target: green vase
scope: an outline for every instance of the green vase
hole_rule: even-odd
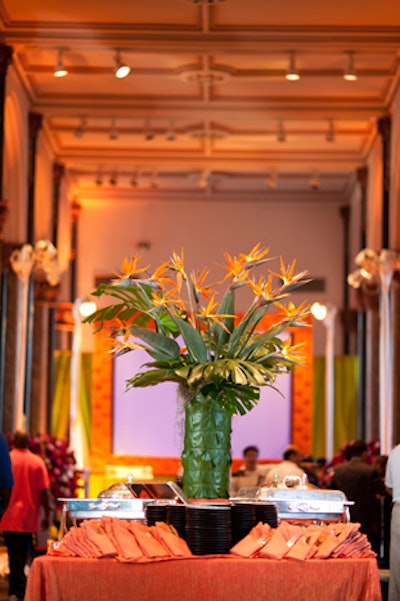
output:
[[[198,394],[192,400],[185,403],[185,428],[184,447],[182,455],[182,462],[184,470],[183,477],[183,489],[188,498],[203,498],[212,499],[229,497],[229,477],[231,461],[231,415],[225,411],[211,398]]]

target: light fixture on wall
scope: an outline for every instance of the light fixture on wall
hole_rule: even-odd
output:
[[[116,126],[116,120],[114,116],[111,121],[111,126],[109,134],[109,139],[112,140],[117,140],[119,137],[119,133]]]
[[[347,52],[348,57],[348,61],[347,66],[343,75],[343,78],[347,81],[357,81],[358,77],[354,66],[354,52],[352,51],[348,51],[350,52]]]
[[[111,174],[110,176],[109,183],[112,186],[116,186],[118,182],[118,174],[116,168]]]
[[[334,125],[333,120],[329,120],[328,125],[328,129],[326,135],[326,141],[329,142],[334,142],[335,138],[335,136]]]
[[[281,120],[278,124],[277,139],[278,142],[285,142],[286,140],[286,134],[283,122]]]
[[[122,79],[129,75],[131,71],[131,67],[122,61],[120,52],[121,51],[117,50],[114,59],[115,66],[114,71],[115,78]]]
[[[60,49],[58,52],[57,57],[57,63],[54,70],[53,75],[54,73],[54,77],[60,78],[64,77],[68,74],[68,70],[67,69],[63,63],[62,56],[64,51]]]
[[[287,70],[285,74],[285,78],[289,81],[296,81],[300,79],[300,75],[296,67],[296,62],[295,53],[293,50],[290,54],[289,59],[289,65]]]
[[[86,117],[81,117],[81,120],[79,125],[74,131],[74,135],[78,138],[82,138],[84,135],[86,131],[87,127],[87,121]]]

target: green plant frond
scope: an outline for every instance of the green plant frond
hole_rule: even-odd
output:
[[[193,358],[200,363],[204,363],[207,359],[207,350],[203,340],[199,332],[195,329],[187,322],[172,315],[172,318],[175,324],[183,338],[188,351]]]
[[[129,326],[129,332],[134,336],[138,338],[145,343],[148,348],[147,352],[151,355],[150,351],[166,358],[166,359],[171,358],[176,359],[180,354],[180,347],[176,341],[150,329],[133,326]]]
[[[257,325],[264,315],[268,310],[268,306],[262,306],[255,309],[248,317],[244,317],[241,321],[236,327],[230,337],[227,348],[227,355],[230,357],[235,356],[239,348],[242,344],[242,338],[249,330]]]
[[[176,375],[175,370],[171,370],[171,371],[163,369],[159,370],[155,369],[144,372],[140,372],[132,378],[127,381],[127,390],[132,388],[152,386],[168,381],[181,382],[180,378]]]

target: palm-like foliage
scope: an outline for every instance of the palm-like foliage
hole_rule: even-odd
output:
[[[152,360],[144,365],[146,369],[134,375],[128,382],[128,387],[145,387],[168,381],[178,382],[184,398],[191,399],[199,393],[214,398],[224,410],[232,414],[243,414],[252,409],[258,401],[260,386],[268,385],[272,386],[278,374],[287,372],[302,361],[301,348],[281,339],[280,335],[289,327],[306,325],[304,319],[310,310],[303,304],[297,307],[291,302],[284,304],[290,292],[307,281],[305,272],[295,274],[295,261],[286,269],[281,258],[279,274],[267,269],[267,275],[256,280],[253,274],[255,269],[270,261],[267,249],[262,249],[258,243],[249,253],[233,257],[225,252],[225,262],[220,265],[226,272],[225,278],[215,286],[223,285],[225,289],[219,303],[215,301],[216,290],[207,282],[208,270],[186,273],[183,250],[179,256],[174,252],[170,260],[151,272],[148,267],[139,267],[139,257],[124,261],[121,274],[109,284],[101,284],[93,295],[112,297],[114,302],[98,310],[86,320],[110,328],[110,333],[115,339],[115,353],[120,354],[142,347]],[[251,288],[252,298],[249,307],[240,319],[235,316],[235,295],[243,287]],[[265,331],[259,332],[260,322],[272,306],[279,311],[276,321]],[[179,345],[178,340],[183,340],[184,348]]]

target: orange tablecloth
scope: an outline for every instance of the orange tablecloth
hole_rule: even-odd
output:
[[[247,559],[224,557],[214,557],[172,560],[139,564],[123,564],[111,559],[96,560],[90,559],[73,559],[43,556],[33,562],[29,576],[25,601],[122,601],[128,599],[140,599],[148,601],[362,601],[381,601],[379,574],[375,559],[356,559],[312,560],[305,562],[286,560]]]

